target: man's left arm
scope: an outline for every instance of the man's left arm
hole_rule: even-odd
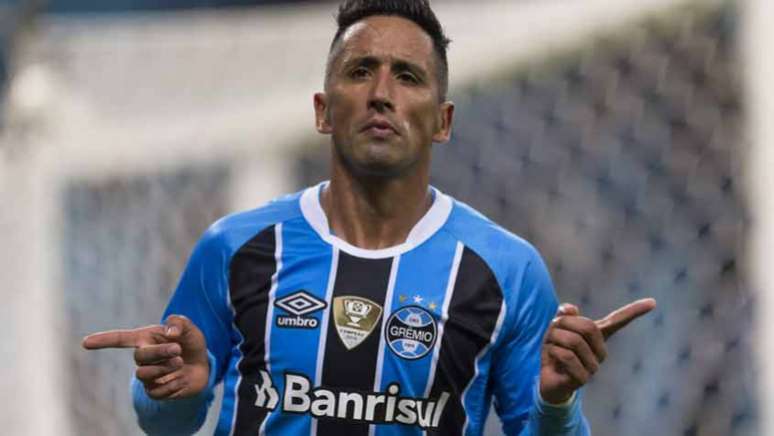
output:
[[[541,370],[541,354],[544,339],[557,313],[558,303],[548,271],[539,254],[533,249],[532,255],[521,274],[513,278],[513,282],[504,281],[507,315],[495,348],[490,382],[493,390],[495,409],[501,419],[504,433],[509,436],[546,435],[566,435],[583,436],[589,434],[587,423],[581,412],[580,395],[575,395],[565,404],[553,406],[540,398],[539,377]]]
[[[655,308],[655,300],[649,298],[636,301],[614,311],[604,318],[596,321],[582,316],[578,307],[571,304],[562,304],[557,311],[557,315],[551,322],[543,338],[540,373],[534,396],[535,405],[523,435],[581,435],[590,434],[586,424],[578,426],[577,419],[583,419],[580,409],[580,388],[585,385],[598,370],[607,356],[606,340],[630,322]]]
[[[513,321],[498,349],[492,373],[496,408],[503,422],[505,434],[522,436],[543,435],[585,436],[591,433],[581,410],[581,387],[589,381],[607,355],[605,340],[627,324],[655,308],[655,299],[640,300],[616,310],[603,319],[596,321],[583,317],[576,306],[565,304],[558,308],[552,282],[542,259],[536,254],[535,258],[526,268],[518,290],[511,303],[514,307]]]

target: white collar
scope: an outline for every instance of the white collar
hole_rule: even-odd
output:
[[[303,216],[315,231],[327,242],[345,252],[357,257],[374,259],[392,257],[407,252],[427,240],[444,225],[452,210],[452,199],[435,188],[431,187],[434,194],[433,204],[423,217],[417,222],[410,232],[405,242],[394,246],[375,250],[360,248],[350,244],[331,233],[327,217],[320,203],[320,193],[322,188],[328,185],[327,181],[305,189],[300,199],[300,205]]]

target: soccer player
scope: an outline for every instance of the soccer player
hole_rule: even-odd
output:
[[[332,137],[330,180],[251,211],[228,216],[213,224],[198,243],[165,312],[163,325],[98,333],[84,338],[85,348],[134,347],[137,366],[132,393],[141,428],[154,435],[190,434],[202,426],[215,384],[224,382],[224,396],[216,435],[481,435],[492,399],[508,435],[586,435],[590,432],[581,411],[580,387],[589,380],[606,357],[605,340],[617,330],[655,306],[653,299],[639,300],[597,321],[582,317],[577,306],[558,305],[545,265],[534,247],[428,184],[432,144],[449,140],[455,106],[447,100],[447,39],[426,0],[349,0],[340,6],[337,31],[329,51],[324,91],[313,96],[317,131]]]

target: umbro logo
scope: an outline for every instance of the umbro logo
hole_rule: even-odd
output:
[[[310,294],[305,291],[301,290],[280,299],[275,302],[276,306],[294,315],[303,316],[326,307],[326,303]]]
[[[275,301],[275,306],[292,315],[280,315],[276,317],[276,325],[279,327],[302,328],[315,329],[319,324],[318,319],[309,315],[327,307],[326,302],[317,298],[305,291],[300,290]]]

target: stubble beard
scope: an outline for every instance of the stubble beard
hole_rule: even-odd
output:
[[[341,166],[345,171],[355,178],[366,179],[372,179],[375,181],[385,181],[399,178],[405,175],[415,168],[419,159],[410,160],[410,161],[403,160],[393,161],[389,159],[380,159],[376,157],[372,159],[360,159],[356,158],[351,146],[349,147],[342,145],[333,138],[332,143],[333,164]]]

